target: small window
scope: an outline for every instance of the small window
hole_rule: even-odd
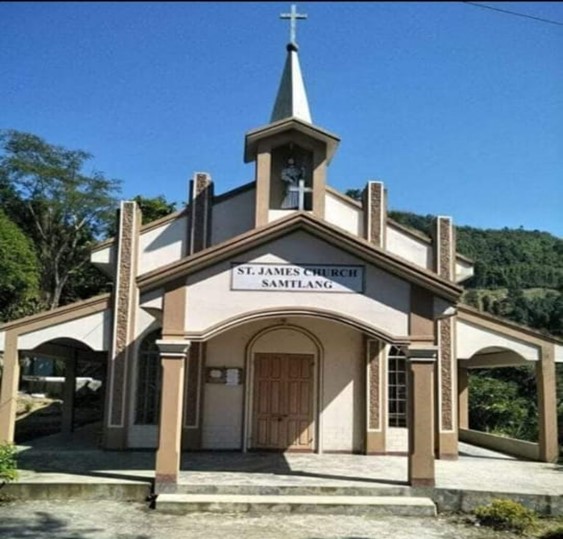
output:
[[[160,338],[160,330],[152,333],[144,338],[139,348],[137,372],[135,420],[135,424],[142,425],[156,425],[159,419],[162,370],[159,350],[155,342]]]
[[[407,427],[407,385],[406,356],[397,347],[392,347],[389,352],[388,361],[388,425],[391,427]]]

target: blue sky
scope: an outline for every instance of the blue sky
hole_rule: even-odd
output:
[[[483,9],[459,2],[369,2],[303,2],[296,5],[310,17],[297,25],[300,57],[314,123],[342,137],[341,145],[329,169],[328,183],[340,190],[363,187],[366,181],[376,179],[386,182],[391,209],[452,216],[457,224],[493,228],[507,227],[545,230],[563,236],[563,27]],[[122,197],[165,195],[171,201],[185,202],[188,181],[195,171],[210,171],[219,194],[253,179],[254,168],[242,162],[244,133],[268,122],[281,75],[289,29],[278,15],[289,10],[289,2],[171,3],[6,2],[0,4],[0,127],[32,132],[55,144],[88,151],[95,156],[88,166],[123,181]],[[563,22],[563,2],[496,2],[489,5]]]

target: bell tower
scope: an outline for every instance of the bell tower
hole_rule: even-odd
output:
[[[290,41],[286,48],[287,56],[269,125],[248,132],[245,137],[245,147],[244,158],[245,163],[255,162],[256,196],[256,206],[255,227],[262,226],[295,211],[307,211],[322,219],[324,215],[324,205],[326,178],[326,169],[339,143],[339,137],[313,124],[298,56],[298,47],[296,41],[296,21],[308,17],[297,12],[295,5],[292,5],[290,14],[281,14],[281,19],[290,19]]]

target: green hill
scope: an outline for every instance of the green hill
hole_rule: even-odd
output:
[[[463,301],[480,309],[555,335],[563,335],[563,240],[547,232],[503,228],[499,230],[462,226],[456,228],[458,252],[475,260],[475,276],[463,283],[466,290]],[[391,211],[388,216],[404,225],[431,235],[433,216],[429,215],[423,216],[408,212]]]

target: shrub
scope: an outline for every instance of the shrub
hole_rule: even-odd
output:
[[[2,484],[15,480],[18,476],[16,458],[16,449],[14,445],[10,444],[0,444],[0,484]]]
[[[537,518],[535,512],[525,507],[521,504],[508,499],[495,499],[489,505],[477,507],[474,512],[479,524],[499,530],[512,531],[518,533],[523,533],[529,531],[535,527],[537,523]]]

